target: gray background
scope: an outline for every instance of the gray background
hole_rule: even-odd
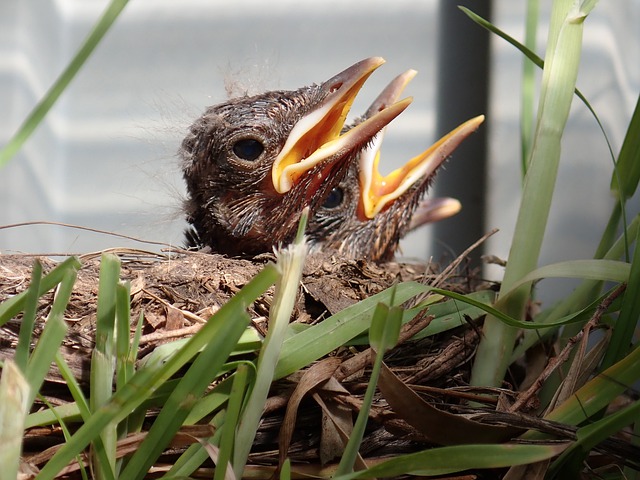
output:
[[[405,92],[415,98],[413,105],[388,129],[382,154],[383,170],[391,170],[428,146],[441,132],[435,132],[435,114],[438,1],[286,1],[131,0],[129,5],[39,129],[16,158],[0,172],[0,225],[38,220],[60,221],[180,245],[184,226],[180,210],[183,188],[176,151],[189,123],[207,106],[225,100],[229,94],[255,93],[267,89],[289,89],[324,80],[358,60],[375,54],[388,60],[368,81],[351,112],[360,113],[394,75],[412,67],[420,72]],[[1,0],[0,15],[0,144],[4,144],[67,64],[108,2],[101,0]],[[605,143],[588,111],[576,100],[564,141],[562,164],[541,263],[592,256],[611,207],[609,188],[611,165]],[[600,116],[617,153],[640,88],[640,1],[621,0],[614,2],[600,2],[586,23],[582,66],[578,84]],[[518,128],[519,92],[522,56],[500,39],[492,39],[490,105],[488,113],[489,157],[487,230],[496,226],[502,230],[488,245],[487,252],[506,258],[517,211],[520,186]],[[0,251],[76,253],[123,245],[156,250],[160,247],[61,227],[30,227],[0,230]],[[516,38],[523,38],[524,2],[494,1],[493,22]],[[432,238],[425,228],[403,241],[403,256],[428,258]],[[543,2],[538,54],[543,55],[549,2]],[[486,273],[498,279],[502,271],[492,266]]]

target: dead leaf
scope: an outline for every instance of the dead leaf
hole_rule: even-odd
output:
[[[383,364],[378,386],[382,394],[397,415],[415,428],[431,442],[441,445],[454,445],[474,443],[492,443],[504,441],[523,431],[522,430],[509,427],[502,427],[482,424],[438,409],[425,402],[417,393],[398,378],[387,366]]]
[[[323,386],[321,390],[314,393],[313,397],[321,407],[322,411],[320,446],[319,456],[322,465],[326,464],[335,458],[340,457],[342,454],[353,428],[353,423],[352,410],[348,408],[343,404],[334,400],[335,394],[338,393],[349,395],[349,392],[332,376]]]
[[[329,379],[341,363],[340,359],[336,357],[328,357],[307,369],[291,395],[279,434],[279,466],[282,466],[287,454],[295,426],[299,404],[307,393]]]
[[[167,312],[166,327],[165,325],[166,330],[174,330],[182,328],[184,324],[184,316],[181,310],[170,305],[167,305]]]

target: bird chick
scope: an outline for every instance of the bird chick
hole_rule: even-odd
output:
[[[207,108],[203,115],[191,126],[179,152],[183,162],[183,173],[187,188],[185,207],[188,222],[193,226],[187,231],[188,246],[209,247],[213,252],[244,256],[272,251],[273,246],[291,241],[294,237],[302,210],[308,206],[312,212],[322,204],[327,196],[345,175],[349,164],[377,133],[407,107],[412,99],[406,99],[383,108],[349,131],[343,132],[345,119],[356,96],[370,74],[384,62],[383,58],[375,57],[360,61],[321,84],[290,91],[274,91],[255,96],[238,98]]]
[[[385,176],[381,175],[378,168],[384,129],[378,133],[369,146],[360,152],[358,161],[350,164],[346,176],[331,192],[321,206],[310,219],[308,232],[311,239],[318,248],[337,250],[350,257],[382,262],[391,260],[398,248],[399,241],[410,231],[424,224],[449,217],[457,213],[461,207],[457,200],[448,198],[423,199],[439,168],[463,140],[476,130],[483,121],[485,116],[478,116],[464,123],[443,137],[422,153],[411,159],[402,167]],[[410,70],[395,78],[381,93],[359,121],[364,121],[395,101],[415,74],[415,70]]]

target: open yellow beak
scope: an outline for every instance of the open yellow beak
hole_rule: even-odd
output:
[[[363,212],[366,217],[370,219],[403,194],[415,183],[432,175],[437,169],[470,134],[476,131],[479,126],[484,120],[484,115],[480,115],[464,123],[444,136],[433,145],[423,152],[410,160],[403,166],[384,176],[380,174],[378,166],[380,158],[379,149],[369,152],[361,156],[360,171],[360,188],[361,186]]]
[[[326,161],[330,164],[343,158],[352,150],[359,149],[406,108],[411,103],[411,99],[406,99],[384,108],[353,129],[341,134],[347,116],[355,98],[363,85],[372,72],[385,62],[383,58],[373,57],[361,61],[343,71],[321,85],[321,89],[326,89],[327,95],[320,105],[298,121],[291,131],[283,148],[272,165],[272,179],[275,190],[279,193],[287,193],[301,176],[319,164]]]

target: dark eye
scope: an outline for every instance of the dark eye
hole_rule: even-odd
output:
[[[331,191],[325,200],[322,206],[325,208],[331,209],[339,207],[342,203],[344,199],[344,193],[341,187],[334,187]]]
[[[233,146],[233,151],[238,158],[249,161],[253,161],[257,159],[262,154],[264,150],[264,146],[260,141],[253,139],[243,139],[237,141]]]

